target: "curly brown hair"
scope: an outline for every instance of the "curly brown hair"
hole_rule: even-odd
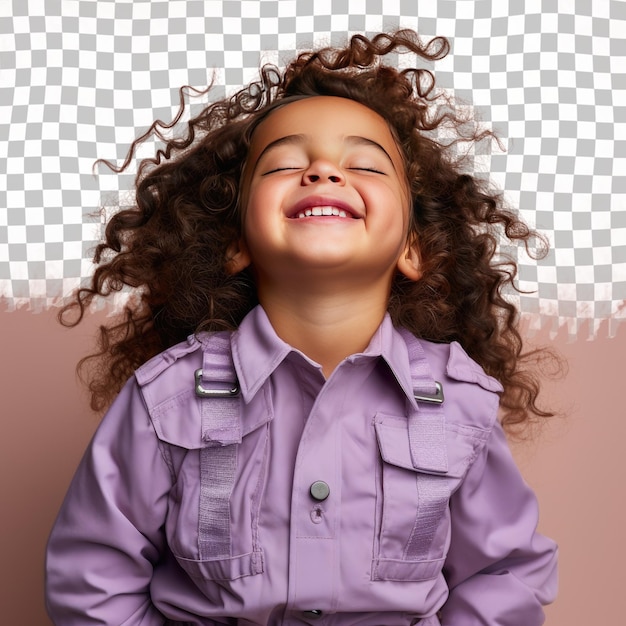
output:
[[[93,409],[103,409],[138,365],[194,332],[235,329],[257,301],[254,279],[249,270],[232,276],[225,270],[229,246],[241,237],[240,183],[254,128],[276,107],[309,96],[340,96],[368,106],[386,120],[403,155],[412,197],[411,229],[418,242],[423,276],[415,282],[396,275],[388,307],[394,323],[425,339],[441,342],[458,341],[483,368],[503,384],[503,421],[508,427],[552,414],[538,407],[539,378],[535,365],[545,352],[523,352],[517,308],[505,297],[505,290],[515,289],[517,266],[514,259],[495,254],[503,236],[530,249],[530,241],[540,237],[505,206],[502,196],[482,178],[470,174],[459,148],[495,138],[436,87],[429,65],[447,55],[450,43],[439,36],[425,43],[410,29],[369,37],[354,35],[344,47],[327,47],[299,54],[283,71],[272,65],[261,66],[259,79],[227,98],[212,103],[189,121],[184,136],[168,139],[163,132],[179,122],[185,108],[183,87],[179,113],[169,125],[158,120],[134,142],[121,168],[107,163],[115,172],[126,170],[139,143],[154,135],[166,144],[154,157],[142,161],[137,172],[135,205],[113,215],[106,228],[104,241],[97,246],[94,258],[97,267],[89,286],[79,289],[60,313],[61,322],[70,326],[78,323],[95,296],[106,296],[129,285],[136,293],[116,323],[100,327],[99,350],[79,364],[98,363],[89,378]],[[380,61],[386,54],[412,51],[426,67],[399,70]]]

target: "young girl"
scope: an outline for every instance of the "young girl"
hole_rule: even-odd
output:
[[[497,413],[507,427],[547,414],[536,406],[538,382],[524,366],[516,310],[501,294],[515,277],[515,264],[495,262],[498,231],[526,244],[534,235],[483,182],[467,174],[453,154],[459,141],[477,141],[486,134],[478,130],[463,139],[467,124],[434,89],[427,69],[397,70],[380,62],[388,52],[410,50],[430,62],[446,55],[449,44],[439,37],[424,46],[412,31],[353,37],[347,46],[302,53],[283,73],[265,65],[258,80],[228,99],[215,102],[188,123],[188,132],[139,168],[135,207],[112,216],[95,258],[99,264],[90,287],[79,291],[74,303],[81,317],[91,299],[131,285],[139,294],[118,324],[101,330],[101,368],[91,384],[94,408],[103,406],[119,391],[78,469],[49,541],[47,564],[48,611],[57,625],[280,624],[503,626],[542,625],[542,605],[553,600],[556,586],[556,545],[536,532],[537,506],[510,456]],[[436,138],[442,127],[457,129],[457,141],[446,144]]]

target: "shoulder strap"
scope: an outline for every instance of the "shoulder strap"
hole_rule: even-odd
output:
[[[213,442],[222,446],[241,442],[242,438],[241,411],[241,399],[237,377],[231,354],[230,333],[225,332],[207,334],[202,340],[203,363],[202,368],[195,371],[195,393],[202,399],[201,406],[203,440],[208,443]]]
[[[405,549],[408,558],[417,560],[424,557],[428,554],[446,508],[449,496],[449,486],[448,481],[428,475],[433,474],[445,475],[448,471],[448,459],[446,423],[443,407],[444,398],[442,384],[434,379],[429,362],[421,343],[412,333],[402,329],[401,333],[407,345],[414,396],[417,404],[417,409],[410,410],[408,416],[408,432],[412,463],[416,469],[427,472],[427,475],[418,474],[416,482],[419,502],[415,525]]]
[[[410,412],[408,418],[409,439],[412,461],[415,468],[435,473],[445,474],[448,470],[445,417],[443,407],[444,398],[442,385],[434,379],[424,351],[419,340],[411,333],[404,329],[399,330],[407,344],[414,395],[418,408]]]
[[[242,440],[241,414],[242,410],[237,379],[231,353],[230,334],[226,332],[206,334],[202,339],[202,368],[195,371],[195,391],[201,402],[202,438],[209,445],[200,451],[200,474],[199,551],[202,559],[229,558],[231,549],[230,500],[236,477],[237,459],[237,446]]]

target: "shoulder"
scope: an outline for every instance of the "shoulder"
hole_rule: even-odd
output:
[[[500,394],[503,390],[501,383],[496,379],[488,375],[480,365],[469,356],[458,342],[444,343],[435,343],[421,339],[413,338],[412,340],[419,342],[429,364],[434,378],[442,384],[444,397],[444,406],[447,423],[467,426],[487,430],[492,428],[497,418]]]
[[[458,342],[454,341],[450,343],[436,343],[417,338],[431,364],[441,372],[445,372],[446,376],[458,381],[475,384],[488,391],[497,392],[502,392],[503,388],[500,382],[494,378],[486,374],[483,368],[469,356]]]
[[[201,367],[202,359],[202,342],[198,337],[190,336],[187,340],[171,347],[155,356],[140,367],[135,372],[135,378],[139,386],[149,398],[150,406],[154,407],[167,398],[185,390],[189,387],[193,390],[193,378],[194,368]],[[191,372],[191,379],[186,375]],[[191,381],[191,385],[186,384]]]
[[[218,359],[230,356],[230,332],[219,332],[194,336],[190,336],[187,340],[173,346],[157,355],[136,370],[134,377],[145,404],[158,437],[164,442],[191,449],[204,446],[201,426],[202,416],[200,399],[196,393],[197,373],[214,357]]]
[[[148,384],[154,380],[173,365],[188,355],[198,351],[201,347],[201,341],[195,335],[191,335],[184,341],[174,345],[153,357],[141,366],[135,372],[135,377],[141,386]]]

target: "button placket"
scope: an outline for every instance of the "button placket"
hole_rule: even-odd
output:
[[[337,546],[339,525],[338,520],[338,510],[341,500],[341,454],[338,416],[341,410],[345,390],[330,378],[317,397],[310,413],[299,445],[294,473],[291,528],[290,572],[290,606],[298,606],[301,616],[308,622],[324,623],[324,617],[318,603],[322,597],[325,605],[332,606],[336,603],[338,579]]]

